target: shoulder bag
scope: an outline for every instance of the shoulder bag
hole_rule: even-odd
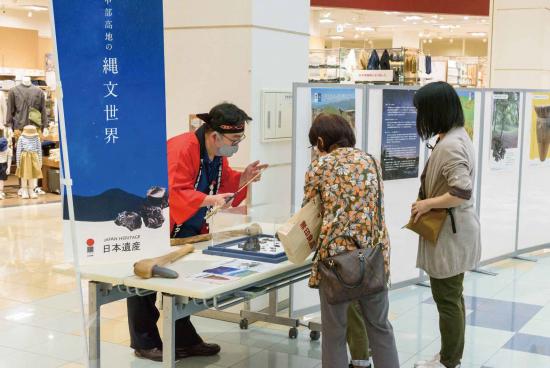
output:
[[[373,241],[376,245],[371,248],[362,248],[358,241],[354,237],[342,235],[331,239],[331,242],[339,238],[350,238],[355,244],[358,249],[351,251],[342,253],[319,261],[319,270],[321,277],[320,285],[325,293],[329,304],[338,304],[359,299],[363,296],[380,292],[387,289],[387,279],[384,264],[383,246],[381,237],[383,230],[382,213],[382,204],[381,181],[377,164],[374,158],[370,155],[377,173],[378,185],[378,207],[377,226],[378,230],[376,236],[373,236]]]

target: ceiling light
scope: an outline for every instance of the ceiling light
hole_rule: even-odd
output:
[[[417,22],[413,22],[413,25],[417,25],[419,23]]]
[[[29,11],[27,15],[29,16],[27,17],[32,17],[33,15],[32,11]]]
[[[407,21],[416,21],[424,19],[422,18],[424,17],[413,15],[415,16],[408,16],[404,17],[404,20]]]
[[[323,18],[318,21],[321,23],[326,23],[324,24],[330,23],[334,23],[334,20],[329,18]]]
[[[354,39],[358,39],[359,37],[358,33],[357,35],[356,33],[354,36]]]
[[[481,19],[481,23],[485,23],[488,21],[485,19]]]
[[[432,18],[437,19],[438,19],[439,16],[437,15],[432,15]]]
[[[433,41],[432,39],[429,39],[429,40],[430,45]]]
[[[364,26],[359,26],[355,27],[355,30],[363,32],[373,32],[376,30],[372,27]]]
[[[337,33],[341,33],[344,32],[344,26],[340,24],[338,26],[337,24],[336,31]]]
[[[336,35],[328,37],[334,40],[339,40],[344,39],[344,37],[339,35]]]
[[[464,16],[463,18],[464,20],[468,20],[471,18],[468,16]]]
[[[396,11],[385,11],[384,14],[389,15],[396,15],[401,13],[397,11]]]
[[[427,42],[426,38],[425,40],[424,38],[423,43],[426,44]]]
[[[441,29],[452,29],[450,30],[460,28],[460,25],[443,24],[439,24],[438,27]]]
[[[47,11],[48,9],[48,7],[44,6],[28,5],[24,5],[23,8],[30,11],[34,11],[38,12],[43,11]]]
[[[485,37],[487,34],[484,32],[471,32],[469,33],[471,36],[478,37]]]
[[[423,37],[425,35],[423,34],[425,33],[422,32],[418,33],[418,35],[419,37]]]
[[[323,14],[322,17],[327,18],[329,18],[331,14],[330,12],[327,12]]]
[[[452,39],[449,39],[449,42],[452,43],[454,42],[454,39],[450,38]]]
[[[487,38],[484,38],[483,41],[485,43],[487,43]]]
[[[442,36],[438,36],[438,39],[441,40],[444,38]]]

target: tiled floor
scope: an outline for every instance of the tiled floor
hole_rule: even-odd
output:
[[[59,204],[42,205],[0,209],[0,325],[0,367],[14,368],[25,367],[57,367],[72,368],[83,367],[84,350],[79,309],[79,300],[74,278],[53,273],[52,267],[63,260],[63,253]],[[511,367],[550,367],[550,252],[540,252],[536,255],[537,264],[510,259],[487,267],[499,274],[495,277],[478,274],[467,274],[465,281],[465,288],[468,322],[463,367],[469,368],[478,367],[504,368]],[[236,324],[194,317],[194,324],[206,340],[222,345],[222,353],[217,357],[187,359],[178,363],[178,367],[247,367],[251,368],[294,367],[306,368],[320,367],[320,342],[310,342],[308,330],[302,329],[297,340],[289,340],[287,328],[260,323],[252,325],[248,331],[241,331]],[[416,360],[433,356],[439,349],[438,315],[429,288],[409,287],[390,292],[391,317],[395,332],[402,367],[412,367]],[[161,368],[159,364],[135,358],[129,345],[125,302],[116,302],[102,308],[102,367]]]

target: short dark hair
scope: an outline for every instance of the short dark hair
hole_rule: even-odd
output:
[[[454,88],[449,84],[445,82],[434,82],[424,86],[417,91],[414,97],[413,103],[417,110],[417,117],[416,121],[417,131],[420,137],[425,140],[441,133],[446,133],[452,129],[458,127],[463,127],[465,123],[463,109],[459,98]]]
[[[317,147],[324,152],[330,152],[337,148],[350,147],[354,147],[356,143],[355,134],[351,125],[346,119],[339,115],[322,113],[316,117],[309,131],[309,141],[312,146],[317,146],[320,138],[322,139],[323,147]]]
[[[244,111],[232,103],[225,102],[219,104],[215,106],[210,110],[209,114],[211,121],[213,127],[218,126],[223,124],[230,125],[238,125],[244,122],[247,123],[253,119]]]

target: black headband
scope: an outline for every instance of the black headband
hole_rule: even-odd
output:
[[[211,128],[216,131],[223,134],[240,133],[244,132],[246,123],[244,121],[234,125],[222,122],[214,121],[209,113],[203,113],[201,114],[197,114],[196,116],[207,124]]]

